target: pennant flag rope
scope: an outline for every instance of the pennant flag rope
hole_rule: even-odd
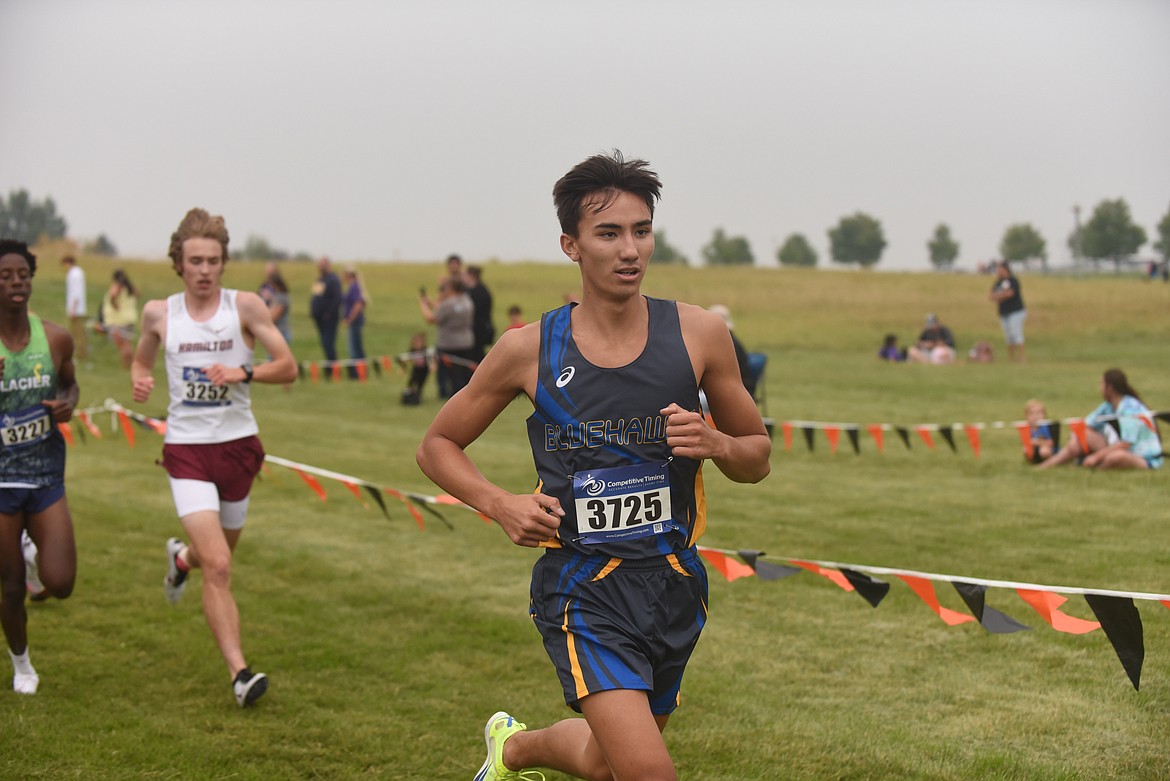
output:
[[[815,452],[816,431],[822,431],[832,455],[837,453],[840,433],[844,431],[849,438],[855,454],[861,455],[860,434],[862,430],[870,434],[877,452],[884,453],[884,433],[890,431],[895,431],[907,449],[913,449],[910,434],[914,432],[928,450],[936,450],[935,432],[941,437],[953,452],[958,453],[956,432],[963,432],[973,454],[977,459],[981,453],[983,432],[989,429],[1015,429],[1024,449],[1031,456],[1031,425],[1026,421],[1002,421],[943,424],[922,424],[900,425],[888,423],[873,423],[867,424],[798,420],[786,420],[780,422],[785,452],[793,450],[793,430],[799,430],[803,436],[808,452]],[[1154,433],[1158,433],[1157,420],[1170,422],[1170,410],[1132,415],[1105,415],[1096,417],[1093,423],[1106,423],[1116,427],[1122,419],[1138,419]],[[1045,420],[1037,422],[1048,426],[1058,446],[1062,425],[1067,427],[1085,449],[1088,424],[1084,418],[1068,418],[1061,421]],[[771,430],[776,422],[770,418],[765,420]]]
[[[1057,586],[932,573],[894,568],[780,556],[764,562],[764,552],[748,549],[734,551],[696,545],[699,554],[729,581],[755,576],[764,581],[780,580],[805,570],[821,576],[848,592],[855,592],[875,609],[889,593],[890,585],[876,576],[892,576],[903,582],[949,626],[975,622],[990,633],[1005,634],[1032,629],[1002,612],[986,605],[986,591],[991,588],[1012,590],[1056,631],[1080,635],[1101,628],[1112,645],[1133,687],[1138,690],[1145,650],[1142,622],[1134,601],[1155,601],[1170,609],[1170,594],[1163,594]],[[429,513],[453,531],[454,526],[434,507],[441,504],[474,511],[487,522],[491,520],[449,495],[430,495],[398,490],[355,477],[267,454],[264,463],[291,469],[325,502],[328,496],[316,477],[339,482],[367,507],[361,496],[363,490],[377,503],[386,517],[390,517],[383,493],[403,502],[420,529],[424,529],[423,512]],[[91,419],[94,414],[110,413],[112,431],[121,430],[133,447],[133,423],[160,434],[165,432],[166,422],[126,409],[110,398],[103,405],[76,411],[76,419],[98,439],[102,435]],[[935,589],[935,582],[950,583],[970,611],[970,616],[942,607]],[[1081,595],[1098,621],[1080,619],[1059,609],[1067,600],[1067,595]],[[881,448],[881,432],[894,430],[909,448],[909,428],[886,425],[866,427]],[[787,441],[793,427],[801,427],[812,449],[812,431],[818,424],[802,420],[783,424]],[[955,424],[954,428],[964,427],[977,453],[971,430],[979,431],[988,424]],[[940,430],[934,423],[915,427],[917,433]],[[861,430],[851,424],[832,424],[840,431]],[[1004,423],[990,424],[1003,429]]]
[[[381,486],[361,478],[266,454],[265,465],[273,465],[287,468],[297,474],[322,502],[328,501],[328,494],[317,478],[323,478],[341,483],[365,506],[361,493],[362,489],[372,497],[387,519],[391,519],[389,509],[382,495],[388,494],[404,504],[421,530],[425,528],[421,509],[438,520],[449,529],[454,530],[454,525],[433,505],[445,504],[473,510],[450,497],[438,497]],[[110,413],[115,432],[120,427],[132,448],[134,444],[131,421],[148,430],[161,434],[165,433],[166,426],[165,421],[149,417],[123,407],[111,398],[102,405],[77,411],[75,416],[85,421],[84,425],[94,431],[98,431],[92,422],[92,415],[102,413]]]
[[[302,378],[307,376],[311,382],[318,383],[323,377],[337,383],[346,378],[363,382],[368,381],[371,372],[378,377],[392,374],[394,365],[398,364],[405,372],[410,364],[419,359],[424,359],[430,364],[438,363],[461,366],[475,370],[479,363],[432,347],[424,350],[406,352],[393,356],[381,355],[363,359],[343,359],[315,361],[301,361],[298,365],[298,375]]]
[[[793,566],[778,565],[760,560],[766,554],[753,550],[730,551],[699,545],[698,552],[729,580],[741,578],[744,574],[729,565],[738,563],[728,557],[736,555],[762,580],[775,580],[795,573],[803,569],[825,577],[846,591],[855,591],[876,608],[889,591],[889,585],[873,575],[894,576],[904,583],[950,627],[975,621],[990,633],[1005,634],[1032,629],[1002,612],[987,606],[985,600],[987,588],[1011,589],[1055,630],[1072,634],[1084,634],[1100,628],[1105,632],[1135,690],[1139,690],[1144,651],[1143,625],[1133,600],[1156,601],[1170,608],[1170,595],[1047,585],[923,572],[911,570],[779,556],[774,558]],[[942,606],[935,589],[934,582],[950,582],[971,612],[969,616]],[[1098,621],[1090,621],[1066,614],[1059,609],[1067,600],[1066,595],[1082,595]]]

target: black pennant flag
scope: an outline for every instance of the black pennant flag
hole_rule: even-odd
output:
[[[911,448],[908,429],[901,427],[895,426],[895,430],[905,445],[907,449]]]
[[[775,564],[758,560],[758,556],[765,555],[761,552],[752,550],[739,550],[738,554],[756,573],[757,577],[764,581],[778,580],[803,571],[801,568]]]
[[[1053,421],[1047,424],[1048,425],[1053,443],[1054,452],[1060,448],[1061,432],[1061,423]]]
[[[388,520],[390,519],[390,515],[388,509],[381,492],[378,488],[369,484],[363,484],[362,486],[370,495],[379,506]]]
[[[859,438],[859,429],[850,427],[845,429],[855,453],[856,454],[860,455]]]
[[[802,427],[801,429],[805,439],[809,452],[813,451],[814,447],[814,429],[811,427]]]
[[[956,581],[952,584],[971,612],[983,628],[990,632],[1000,634],[1013,633],[1019,631],[1031,631],[1030,627],[1019,622],[1002,612],[986,606],[985,601],[986,586]]]
[[[374,360],[370,362],[373,372],[376,376],[381,377],[382,375],[382,366],[379,360]]]
[[[1139,690],[1141,670],[1144,659],[1144,647],[1143,628],[1140,616],[1131,598],[1110,596],[1095,594],[1085,594],[1085,598],[1115,650],[1135,690]]]
[[[454,526],[440,513],[436,510],[427,502],[413,496],[409,496],[408,498],[419,506],[425,511],[436,517],[440,521],[451,530],[454,530]]]
[[[855,589],[872,607],[876,608],[889,591],[889,584],[865,574],[844,568],[839,568],[841,572]]]
[[[940,423],[938,431],[940,434],[950,447],[952,451],[957,453],[957,449],[955,443],[951,427]]]

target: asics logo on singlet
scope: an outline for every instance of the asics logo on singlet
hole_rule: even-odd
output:
[[[581,488],[590,496],[596,496],[600,494],[605,490],[606,486],[605,482],[594,477],[591,476],[581,484]]]
[[[569,366],[564,369],[556,381],[556,387],[563,388],[572,381],[572,380],[575,375],[575,367]]]

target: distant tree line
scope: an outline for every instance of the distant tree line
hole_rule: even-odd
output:
[[[1101,200],[1086,223],[1075,227],[1067,242],[1075,260],[1111,260],[1117,268],[1148,242],[1145,230],[1133,221],[1127,201],[1121,198]],[[67,223],[51,197],[38,201],[22,188],[0,198],[0,236],[35,244],[43,238],[58,239],[66,237]],[[867,267],[878,264],[887,245],[880,220],[860,211],[842,218],[827,231],[832,262]],[[1003,260],[1047,262],[1046,240],[1031,223],[1016,223],[1006,229],[998,249]],[[754,265],[755,258],[746,237],[727,234],[720,226],[701,250],[701,262],[708,266]],[[937,269],[949,269],[958,258],[960,246],[945,223],[939,223],[926,244],[929,262]],[[802,233],[789,234],[775,254],[782,267],[816,267],[818,255]],[[249,234],[242,249],[234,250],[233,257],[254,260],[312,260],[311,254],[302,251],[293,254],[272,245],[266,238]],[[687,257],[667,241],[665,231],[655,231],[655,262],[689,264]],[[1170,209],[1156,225],[1156,236],[1152,246],[1170,264]],[[117,256],[117,248],[104,232],[82,246],[88,254]]]
[[[1146,232],[1132,220],[1128,205],[1124,199],[1105,200],[1098,204],[1089,220],[1068,238],[1074,259],[1112,260],[1117,268],[1125,260],[1137,253],[1147,240]],[[832,261],[867,268],[878,264],[887,245],[881,222],[869,214],[860,211],[842,218],[827,233]],[[1006,228],[999,245],[1000,257],[1005,260],[1023,262],[1035,260],[1047,264],[1047,241],[1031,223],[1015,223]],[[714,230],[710,241],[700,251],[704,265],[754,265],[754,257],[746,237],[729,235],[720,227]],[[951,268],[959,256],[960,246],[946,223],[939,223],[926,243],[929,263],[941,271]],[[776,252],[776,258],[782,267],[815,267],[819,256],[803,233],[793,233],[788,236]],[[688,259],[675,247],[667,242],[665,231],[657,231],[654,261],[664,263],[689,263]],[[1157,225],[1157,239],[1152,246],[1170,264],[1170,209]]]
[[[44,237],[48,239],[60,239],[66,236],[67,224],[64,218],[58,214],[56,205],[52,198],[47,196],[42,202],[31,198],[27,190],[22,189],[10,192],[7,198],[0,197],[0,236],[24,242],[28,244],[34,244]]]

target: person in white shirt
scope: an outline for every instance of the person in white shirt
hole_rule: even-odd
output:
[[[178,515],[190,544],[173,537],[166,544],[168,572],[164,580],[165,595],[173,604],[180,598],[191,569],[203,569],[203,611],[228,668],[236,699],[241,708],[253,704],[267,690],[267,676],[251,671],[242,652],[238,608],[230,590],[233,553],[243,529],[251,485],[265,458],[250,404],[251,382],[290,384],[297,376],[294,355],[272,320],[268,307],[257,293],[221,288],[221,280],[228,257],[228,233],[222,217],[192,208],[172,236],[169,254],[185,289],[163,300],[151,300],[143,309],[141,335],[131,369],[134,401],[147,402],[154,386],[153,369],[159,348],[163,347],[170,398],[162,463],[168,474]],[[252,356],[258,341],[272,359],[253,368]]]
[[[89,358],[86,324],[87,309],[86,296],[86,281],[85,274],[72,255],[65,255],[60,262],[66,267],[66,311],[75,348],[74,359],[86,362]]]

